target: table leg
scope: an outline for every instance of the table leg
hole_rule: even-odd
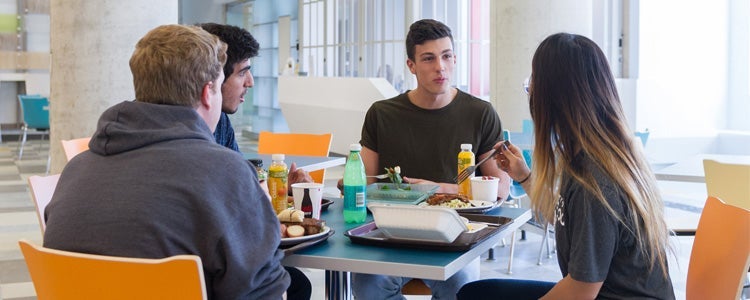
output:
[[[325,272],[326,298],[330,300],[349,300],[353,299],[351,289],[351,272],[335,271],[326,270]]]

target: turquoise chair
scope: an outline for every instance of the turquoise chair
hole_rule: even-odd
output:
[[[18,159],[20,160],[23,155],[23,148],[27,138],[27,133],[29,129],[34,129],[43,132],[42,138],[50,130],[49,111],[49,103],[48,98],[38,95],[18,95],[20,107],[22,111],[23,120],[22,133],[19,137],[19,152]]]

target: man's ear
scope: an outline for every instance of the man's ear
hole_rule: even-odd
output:
[[[406,63],[409,69],[412,74],[416,74],[414,68],[415,63],[410,59],[407,58]]]
[[[211,106],[210,99],[211,94],[211,90],[213,83],[214,82],[209,82],[205,84],[204,85],[201,94],[201,106],[208,108],[212,107]]]

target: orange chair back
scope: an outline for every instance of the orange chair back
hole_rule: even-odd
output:
[[[88,145],[91,137],[82,138],[69,140],[61,140],[62,145],[67,159],[69,161],[75,156],[80,153],[89,149]]]
[[[258,154],[273,154],[278,153],[288,155],[328,157],[332,138],[332,134],[312,134],[290,133],[274,133],[265,131],[261,131],[259,135],[258,146]],[[314,181],[318,183],[323,183],[325,170],[309,172]]]
[[[43,235],[46,228],[46,225],[44,217],[44,210],[51,200],[60,176],[60,174],[54,174],[56,175],[42,176],[35,175],[28,178],[32,199],[36,208],[36,210],[41,230]]]
[[[19,245],[23,254],[39,300],[54,299],[107,299],[111,300],[128,299],[207,299],[203,270],[200,258],[194,255],[179,255],[161,259],[150,259],[117,257],[70,252],[51,249],[36,245],[26,240],[20,240]]]
[[[750,211],[736,206],[726,204],[721,200],[713,196],[709,196],[703,209],[695,236],[688,269],[686,288],[686,299],[738,299],[743,287],[744,280],[750,266]]]

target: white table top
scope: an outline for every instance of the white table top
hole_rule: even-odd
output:
[[[287,165],[291,165],[292,162],[296,162],[297,168],[309,172],[324,169],[341,165],[344,165],[346,161],[346,157],[327,157],[305,156],[286,155],[284,160]],[[271,155],[266,154],[248,153],[243,155],[247,159],[258,158],[262,159],[264,168],[268,168],[271,164]]]
[[[750,164],[750,155],[736,155],[714,154],[698,154],[689,157],[672,165],[659,170],[655,171],[656,180],[695,182],[705,182],[705,177],[703,167],[703,159],[712,159],[720,162],[742,164]]]

